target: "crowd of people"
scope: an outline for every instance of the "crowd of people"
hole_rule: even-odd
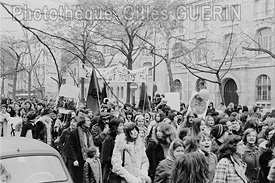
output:
[[[53,102],[48,102],[37,99],[22,101],[2,100],[0,118],[1,136],[18,136],[36,139],[48,144],[60,152],[69,171],[75,183],[160,183],[264,183],[275,182],[275,109],[264,113],[262,108],[256,105],[250,108],[231,103],[226,107],[222,102],[216,108],[212,102],[209,104],[205,118],[199,118],[194,111],[188,112],[188,106],[182,103],[179,111],[173,110],[167,105],[167,101],[164,96],[156,95],[150,111],[145,111],[137,109],[129,104],[121,104],[104,100],[99,113],[84,108],[72,110],[67,114],[62,114]],[[20,119],[11,123],[11,119]]]

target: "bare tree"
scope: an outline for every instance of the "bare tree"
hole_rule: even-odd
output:
[[[3,84],[5,79],[8,76],[12,76],[13,82],[13,99],[15,99],[17,82],[18,74],[19,71],[20,73],[23,69],[20,65],[20,64],[24,58],[24,57],[27,53],[26,49],[24,49],[25,45],[24,41],[22,40],[17,40],[11,37],[4,37],[4,38],[1,42],[1,64],[2,70],[1,68],[2,73],[1,76],[3,80],[2,79]],[[2,93],[3,95],[4,85],[2,85]]]

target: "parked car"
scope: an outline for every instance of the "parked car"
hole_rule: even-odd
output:
[[[73,183],[73,182],[60,154],[56,150],[50,146],[44,143],[37,140],[23,137],[1,137],[0,140],[1,149],[0,152],[1,157],[0,164],[5,167],[6,171],[11,175],[11,183],[32,183],[45,182],[49,183],[53,182],[58,183]]]

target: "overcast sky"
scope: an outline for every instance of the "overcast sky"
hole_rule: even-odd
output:
[[[27,8],[32,10],[36,9],[40,9],[42,13],[43,6],[46,6],[48,10],[54,8],[58,9],[61,5],[67,4],[71,4],[76,2],[76,0],[0,0],[1,2],[6,3],[12,5],[18,5],[22,7],[27,7]],[[10,16],[2,6],[0,6],[0,24],[1,22],[0,29],[0,34],[3,35],[3,34],[17,37],[21,37],[22,35],[22,30],[18,23],[16,21],[12,20]],[[31,26],[38,27],[38,28],[44,25],[44,21],[42,20],[40,21],[29,21],[29,25]],[[16,13],[20,14],[21,13],[17,11]],[[13,11],[16,11],[15,7]],[[16,9],[19,10],[19,9],[20,8]]]

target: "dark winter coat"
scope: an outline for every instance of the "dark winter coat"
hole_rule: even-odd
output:
[[[247,165],[247,168],[245,174],[249,180],[249,182],[252,181],[256,181],[258,179],[258,175],[260,167],[259,162],[259,155],[260,157],[259,151],[257,146],[253,147],[248,147],[248,145],[242,159]]]
[[[91,132],[93,137],[95,146],[99,147],[100,151],[101,150],[103,141],[104,141],[107,135],[106,133],[103,133],[104,126],[100,123],[96,124],[92,127],[92,128]]]
[[[147,147],[146,152],[149,162],[149,170],[148,174],[152,181],[153,182],[157,166],[158,166],[159,162],[165,159],[164,152],[164,151],[161,145],[156,143],[157,142],[152,141],[150,142],[149,142]]]
[[[107,179],[107,177],[110,172],[112,167],[111,162],[111,160],[113,152],[115,142],[115,138],[110,135],[108,135],[103,142],[102,146],[101,155],[101,160],[103,164],[103,183],[105,183]]]
[[[24,123],[22,129],[21,134],[20,136],[22,137],[26,137],[26,135],[29,129],[30,131],[31,129],[32,136],[35,140],[36,138],[36,124],[32,123],[29,121],[28,120],[25,124]]]
[[[72,163],[77,160],[79,162],[79,166],[72,166],[72,170],[71,170],[73,175],[73,179],[75,183],[83,183],[83,167],[85,162],[82,156],[80,141],[78,131],[76,128],[75,130],[71,131],[70,135],[69,136],[69,143],[68,154],[68,158],[70,161]]]

